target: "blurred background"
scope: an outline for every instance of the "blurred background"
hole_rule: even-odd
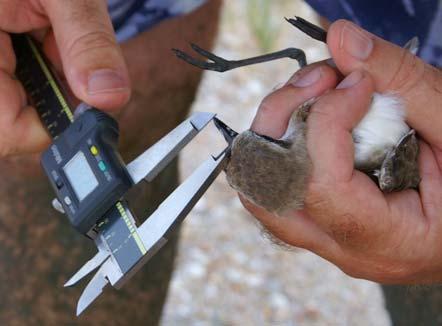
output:
[[[220,176],[183,223],[179,253],[162,320],[162,325],[378,325],[390,325],[379,286],[375,283],[350,278],[328,262],[304,250],[283,248],[266,239],[257,223],[241,206],[234,191],[227,185],[224,175]],[[230,59],[240,59],[293,46],[304,49],[310,62],[328,58],[325,46],[309,38],[286,23],[283,17],[297,15],[318,24],[318,16],[301,0],[240,0],[225,2],[218,39],[214,51],[218,55]],[[237,131],[243,131],[249,127],[261,99],[268,93],[285,82],[298,68],[297,63],[288,59],[222,73],[206,72],[193,108],[194,111],[209,111],[218,113],[219,117]],[[181,174],[184,179],[210,154],[218,154],[226,144],[219,133],[212,127],[206,129],[181,155]]]

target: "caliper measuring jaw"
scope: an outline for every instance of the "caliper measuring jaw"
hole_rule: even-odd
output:
[[[229,146],[217,156],[211,156],[198,167],[181,185],[177,187],[146,221],[137,227],[134,219],[126,203],[122,201],[117,203],[118,210],[112,210],[101,219],[96,228],[97,235],[94,240],[99,252],[90,260],[66,283],[65,287],[73,286],[86,276],[98,268],[98,270],[85,288],[78,302],[77,309],[77,316],[83,312],[102,292],[104,287],[109,284],[118,289],[133,275],[167,242],[171,232],[186,216],[223,169],[225,163],[228,156]],[[128,172],[135,185],[143,180],[152,181],[165,166],[178,155],[179,151],[195,137],[209,122],[215,118],[215,114],[199,112],[195,113],[133,161],[127,165]]]

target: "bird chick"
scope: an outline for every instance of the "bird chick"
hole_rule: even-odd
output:
[[[313,101],[308,101],[297,110],[293,115],[286,132],[282,138],[277,140],[266,136],[260,135],[250,130],[245,131],[233,139],[231,146],[231,157],[226,169],[227,180],[232,187],[253,203],[275,214],[283,214],[290,210],[303,208],[307,184],[311,169],[311,161],[308,154],[306,138],[307,122],[308,113]],[[389,94],[374,94],[373,99],[368,112],[352,132],[355,147],[354,156],[355,168],[377,178],[381,189],[385,191],[390,191],[416,187],[420,180],[417,167],[418,143],[414,133],[405,122],[405,111],[404,106],[399,97]]]

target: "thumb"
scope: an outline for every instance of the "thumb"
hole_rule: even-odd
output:
[[[370,73],[375,83],[376,92],[394,92],[400,95],[407,105],[407,120],[410,125],[419,132],[421,136],[431,143],[442,149],[442,113],[440,109],[442,105],[442,72],[427,64],[407,50],[384,40],[362,29],[349,21],[339,20],[332,24],[328,30],[327,41],[332,56],[339,70],[346,75],[355,70],[364,70]]]
[[[61,1],[41,0],[53,27],[55,38],[61,58],[65,75],[71,89],[78,98],[91,105],[103,109],[117,109],[128,101],[130,94],[130,84],[127,70],[122,53],[116,40],[109,16],[107,12],[106,2],[101,0],[67,0]]]

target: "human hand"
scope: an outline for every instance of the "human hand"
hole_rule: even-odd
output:
[[[348,40],[348,31],[355,28],[347,22],[339,21],[332,25],[328,33],[328,45],[339,70],[347,76],[337,88],[323,95],[313,106],[308,119],[307,144],[309,155],[312,161],[312,169],[306,193],[305,208],[301,211],[294,211],[282,216],[275,216],[243,199],[244,206],[276,237],[291,245],[308,249],[330,261],[352,276],[387,283],[426,283],[439,282],[442,278],[442,257],[440,253],[442,226],[439,216],[442,208],[442,187],[440,146],[442,141],[441,128],[442,119],[438,110],[442,105],[441,91],[442,77],[439,71],[425,64],[404,50],[370,35],[366,37],[374,41],[371,46],[362,35],[366,32],[359,31],[357,40]],[[364,174],[354,169],[351,130],[365,114],[374,91],[381,92],[394,91],[405,99],[407,106],[407,121],[412,128],[416,129],[421,137],[419,164],[422,179],[418,191],[408,190],[399,193],[385,194]],[[298,103],[309,99],[299,95],[298,89],[287,92],[278,90],[263,101],[252,127],[256,132],[276,138],[283,134],[291,115]],[[324,82],[322,78],[307,87],[311,89]],[[344,48],[357,50],[351,57]]]
[[[14,77],[16,61],[8,33],[21,33],[30,32],[42,37],[44,51],[57,69],[63,72],[70,88],[78,99],[98,108],[106,110],[115,110],[127,102],[130,95],[130,84],[126,66],[120,49],[116,41],[110,19],[107,12],[106,1],[100,0],[21,0],[23,1],[8,0],[0,2],[0,80],[0,158],[13,154],[37,152],[43,150],[49,142],[49,138],[40,121],[36,111],[28,106],[23,86]]]

